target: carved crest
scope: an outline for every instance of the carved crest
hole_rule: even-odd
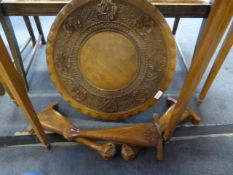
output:
[[[64,24],[63,27],[64,31],[69,32],[67,33],[72,33],[77,30],[81,27],[81,23],[79,19],[77,17],[73,16],[71,18],[70,16]]]
[[[103,100],[103,103],[102,110],[109,113],[113,113],[118,111],[118,106],[116,102],[114,101],[116,100],[112,100],[107,99]]]
[[[136,26],[141,32],[150,34],[154,26],[154,21],[150,18],[152,17],[146,16],[140,16],[140,17],[136,19]]]
[[[66,56],[64,52],[58,52],[56,59],[56,61],[58,64],[58,66],[62,72],[68,72],[70,68],[69,60]]]
[[[117,8],[116,4],[111,1],[113,0],[101,0],[100,4],[98,4],[96,9],[98,14],[98,19],[106,21],[111,21],[115,20],[115,17],[117,12]]]
[[[77,99],[75,100],[82,101],[86,98],[87,94],[87,91],[84,89],[80,87],[75,87],[72,89],[72,93],[73,93],[75,98]]]

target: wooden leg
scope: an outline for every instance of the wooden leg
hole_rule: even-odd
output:
[[[174,36],[176,34],[180,20],[180,18],[178,17],[176,17],[174,23],[172,32]]]
[[[16,102],[9,89],[6,85],[4,81],[2,79],[0,75],[0,82],[2,86],[8,94],[9,96],[16,105],[18,106],[18,104]]]
[[[31,38],[33,45],[33,47],[36,43],[36,40],[33,30],[30,20],[28,16],[23,16],[24,21],[26,26]]]
[[[122,144],[121,149],[121,155],[123,159],[128,161],[130,160],[134,160],[138,154],[139,152],[142,148],[143,147],[136,146],[134,145]]]
[[[233,44],[233,23],[232,23],[229,31],[218,55],[210,72],[206,81],[200,94],[199,99],[197,105],[200,105],[204,100],[210,88],[218,73],[228,54]]]
[[[0,20],[4,31],[9,44],[10,48],[14,61],[15,67],[16,65],[17,70],[21,76],[24,83],[25,88],[28,90],[28,84],[26,79],[26,75],[25,73],[23,64],[21,55],[17,41],[15,35],[12,24],[11,23],[10,18],[8,16],[4,16],[1,7],[0,10]]]
[[[115,155],[116,151],[116,148],[114,144],[110,142],[106,143],[98,143],[92,140],[84,138],[76,138],[72,140],[66,138],[65,133],[70,130],[78,130],[68,119],[61,114],[56,111],[60,108],[59,107],[57,103],[53,103],[47,107],[40,113],[39,114],[39,119],[43,128],[48,131],[54,132],[63,136],[69,141],[74,141],[86,146],[97,152],[103,159],[108,160],[112,159]],[[34,132],[32,128],[28,127],[27,131],[32,134]]]
[[[232,12],[233,6],[233,0],[226,0],[224,1],[214,1],[208,19],[205,29],[197,49],[193,59],[193,62],[188,73],[182,89],[179,96],[177,103],[174,107],[174,109],[170,111],[171,115],[171,119],[169,120],[169,124],[164,133],[163,137],[166,141],[170,139],[177,125],[180,120],[180,118],[187,107],[192,97],[194,92],[204,73],[224,33],[232,17],[233,11]]]
[[[43,37],[41,38],[42,44],[46,44],[46,42],[43,31],[39,17],[40,16],[34,16],[34,18],[39,34]]]
[[[196,44],[194,51],[194,55],[199,44],[201,39],[206,25],[207,19],[208,18],[204,18],[202,21],[198,36],[196,43]]]
[[[4,86],[8,87],[8,89],[15,100],[24,113],[27,119],[30,123],[41,142],[42,143],[48,148],[49,148],[49,144],[43,129],[40,123],[36,113],[28,96],[22,80],[20,76],[16,70],[13,64],[1,37],[0,38],[0,51],[1,49],[0,56],[0,69],[1,75],[0,73],[1,78],[0,78],[3,83],[4,81]]]

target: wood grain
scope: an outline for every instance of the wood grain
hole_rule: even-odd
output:
[[[202,77],[221,39],[232,17],[233,11],[232,12],[233,6],[233,0],[227,0],[223,1],[214,1],[210,14],[208,18],[206,26],[199,44],[193,59],[193,61],[182,89],[179,96],[178,101],[174,108],[174,109],[171,113],[171,118],[169,122],[169,126],[166,129],[164,135],[165,140],[169,140],[171,137],[183,113],[188,105],[190,101],[193,96],[194,92]]]
[[[111,3],[110,6],[113,10],[108,13],[101,13],[101,9],[97,10],[102,1],[98,2],[94,2],[85,0],[79,1],[74,0],[69,3],[57,16],[50,31],[46,52],[48,68],[51,78],[57,89],[67,102],[87,115],[97,118],[107,120],[118,120],[133,116],[146,110],[158,101],[153,96],[159,91],[165,92],[171,81],[175,72],[176,54],[175,40],[164,18],[156,8],[155,10],[150,3],[141,0],[115,3]],[[87,3],[87,6],[82,5]],[[138,8],[131,8],[134,6]],[[88,15],[88,18],[84,17]]]
[[[53,103],[47,107],[40,113],[39,114],[39,119],[44,129],[51,132],[54,132],[61,135],[67,139],[67,140],[71,141],[67,136],[72,130],[74,131],[78,131],[79,129],[66,118],[61,114],[57,112],[58,108],[58,104],[57,103]],[[114,144],[110,142],[106,143],[98,143],[89,139],[83,138],[77,138],[71,140],[77,142],[86,146],[97,152],[103,159],[108,160],[112,159],[115,155],[116,151],[115,145]]]
[[[14,99],[24,113],[26,118],[29,122],[40,140],[46,147],[49,147],[49,144],[43,129],[37,117],[37,115],[27,94],[27,92],[24,86],[22,79],[16,70],[13,64],[5,46],[2,40],[1,35],[0,38],[0,51],[1,49],[0,56],[0,70],[1,74],[0,75],[0,79],[4,86],[7,87],[8,92],[10,92],[10,94]]]
[[[200,105],[204,100],[209,90],[220,70],[225,60],[226,59],[229,52],[232,47],[233,43],[233,23],[231,23],[231,25],[226,37],[223,44],[222,44],[221,48],[213,65],[205,83],[203,87],[199,96],[199,98],[197,104]]]

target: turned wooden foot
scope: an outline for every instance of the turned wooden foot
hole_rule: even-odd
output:
[[[121,155],[123,159],[128,161],[133,160],[136,158],[139,152],[142,148],[142,147],[131,145],[126,144],[122,144],[121,151]]]

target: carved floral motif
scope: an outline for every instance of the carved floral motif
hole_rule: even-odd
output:
[[[102,110],[105,112],[110,113],[114,113],[118,111],[118,106],[114,99],[112,100],[108,99],[104,99],[106,100],[103,100],[102,105]]]
[[[64,24],[63,27],[64,31],[69,32],[67,33],[72,33],[77,30],[81,27],[81,23],[79,19],[77,17],[73,16],[71,18],[70,16]]]
[[[153,96],[161,82],[165,74],[165,70],[167,62],[166,51],[163,36],[161,33],[160,28],[154,27],[154,23],[153,19],[149,17],[143,11],[137,10],[134,6],[129,6],[127,2],[123,1],[103,0],[99,0],[95,1],[91,1],[86,5],[79,8],[70,14],[70,16],[65,19],[62,26],[59,30],[56,41],[54,45],[54,65],[59,82],[68,93],[70,99],[73,99],[77,101],[77,105],[81,104],[98,113],[113,113],[111,114],[123,113],[143,105],[147,103],[149,99]],[[80,59],[80,50],[88,38],[98,33],[107,30],[114,31],[124,35],[126,37],[134,44],[140,58],[140,68],[138,71],[134,81],[128,86],[123,89],[112,91],[106,91],[95,87],[86,80],[81,71],[79,59]],[[149,36],[149,40],[145,39]]]
[[[133,98],[134,98],[136,102],[140,104],[140,103],[144,103],[148,98],[148,93],[146,88],[142,88],[134,92],[133,93]]]
[[[117,12],[117,8],[116,4],[111,1],[113,0],[101,0],[100,4],[98,4],[96,9],[98,14],[98,19],[106,21],[111,21],[115,20],[115,17]]]
[[[141,30],[141,34],[145,33],[149,34],[151,33],[154,26],[154,21],[150,18],[152,17],[146,16],[141,16],[137,18],[135,24],[136,22],[136,26],[139,30],[140,32]]]
[[[85,100],[87,96],[87,91],[84,89],[78,86],[76,88],[75,86],[72,90],[72,93],[76,100],[81,101]]]
[[[56,59],[56,61],[60,70],[63,72],[68,72],[70,68],[70,65],[68,60],[64,52],[58,52]]]

